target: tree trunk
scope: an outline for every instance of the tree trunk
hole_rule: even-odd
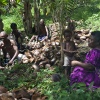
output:
[[[35,0],[34,1],[34,21],[37,32],[39,35],[39,27],[40,15],[40,10],[38,6],[40,1],[38,0],[38,2]]]
[[[58,34],[60,38],[60,45],[61,49],[60,47],[61,53],[61,57],[59,67],[62,67],[63,65],[64,59],[63,46],[63,37],[62,33],[64,29],[64,23],[62,22],[61,21],[58,17],[57,19],[57,15],[54,11],[53,17],[52,15],[52,18],[54,22],[54,23],[58,21],[59,25],[59,33]]]
[[[59,24],[60,30],[60,39],[61,51],[61,57],[60,66],[62,67],[63,66],[64,58],[63,45],[63,34],[62,34],[64,29],[63,25],[64,26],[62,22],[59,21],[60,25]]]
[[[24,3],[24,7],[23,20],[25,30],[26,34],[32,33],[32,19],[31,6],[29,1],[25,1]]]

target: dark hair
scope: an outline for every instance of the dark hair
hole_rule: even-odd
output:
[[[100,31],[94,31],[92,32],[91,33],[91,34],[94,38],[96,42],[100,42]]]
[[[40,26],[44,26],[45,28],[45,23],[43,19],[40,19],[40,23],[39,21]]]
[[[13,29],[16,29],[17,28],[17,24],[15,23],[11,23],[10,27]]]
[[[69,29],[65,29],[63,32],[64,37],[65,35],[66,34],[70,34],[68,33],[72,34],[72,33]]]

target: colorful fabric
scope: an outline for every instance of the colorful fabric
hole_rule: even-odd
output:
[[[88,52],[86,56],[85,63],[89,63],[95,66],[95,71],[88,71],[83,68],[79,66],[76,66],[70,76],[71,85],[75,83],[77,83],[82,82],[86,84],[86,86],[89,86],[92,81],[93,83],[93,87],[95,88],[99,88],[100,86],[100,50],[96,49],[92,49],[92,50]]]
[[[45,39],[47,37],[45,36],[39,36],[38,39],[39,40],[41,41]]]

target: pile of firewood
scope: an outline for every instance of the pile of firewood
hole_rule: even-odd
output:
[[[1,86],[0,87],[0,100],[46,100],[47,98],[47,96],[45,96],[38,92],[37,89],[34,89],[28,90],[24,88],[16,89],[17,90],[12,90],[11,92],[6,89],[5,87]]]
[[[22,62],[25,63],[33,63],[33,67],[39,66],[44,67],[49,66],[56,65],[58,64],[61,57],[60,58],[61,54],[60,56],[61,53],[60,48],[60,39],[58,35],[58,31],[59,31],[57,27],[56,29],[56,25],[58,28],[59,24],[57,22],[55,26],[55,24],[53,24],[49,26],[51,29],[51,39],[47,40],[43,42],[40,42],[34,41],[30,43],[31,49],[32,50],[28,50],[23,54],[25,54],[27,58],[22,59]],[[74,41],[76,45],[78,48],[81,47],[85,47],[89,44],[87,44],[88,38],[90,35],[90,30],[79,30],[81,31],[76,30],[74,36]],[[82,53],[82,50],[81,51]],[[86,51],[87,53],[87,50]]]
[[[31,49],[28,50],[24,52],[24,55],[26,55],[26,57],[22,59],[22,62],[25,63],[33,63],[33,67],[38,66],[44,67],[48,66],[52,66],[54,64],[56,65],[60,59],[60,40],[58,35],[58,31],[59,31],[57,27],[59,27],[59,25],[60,24],[57,23],[49,25],[50,32],[51,38],[47,40],[42,42],[38,41],[35,41],[35,40],[29,44],[28,45]]]
[[[86,30],[77,30],[73,33],[75,33],[74,36],[74,41],[76,44],[77,45],[81,44],[85,42],[85,43],[87,43],[82,46],[87,46],[89,35],[90,37],[91,32],[92,31],[88,29]]]
[[[24,62],[27,63],[34,63],[35,65],[44,66],[42,67],[51,66],[54,64],[56,65],[58,62],[60,58],[60,41],[58,36],[57,36],[55,37],[54,37],[49,40],[42,42],[33,42],[31,46],[32,49],[30,50],[28,50],[24,53],[28,59],[23,59],[23,64]],[[25,61],[26,60],[28,61]]]

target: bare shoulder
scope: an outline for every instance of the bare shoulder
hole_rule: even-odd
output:
[[[12,39],[10,39],[10,41],[12,45],[16,45],[16,42]]]

